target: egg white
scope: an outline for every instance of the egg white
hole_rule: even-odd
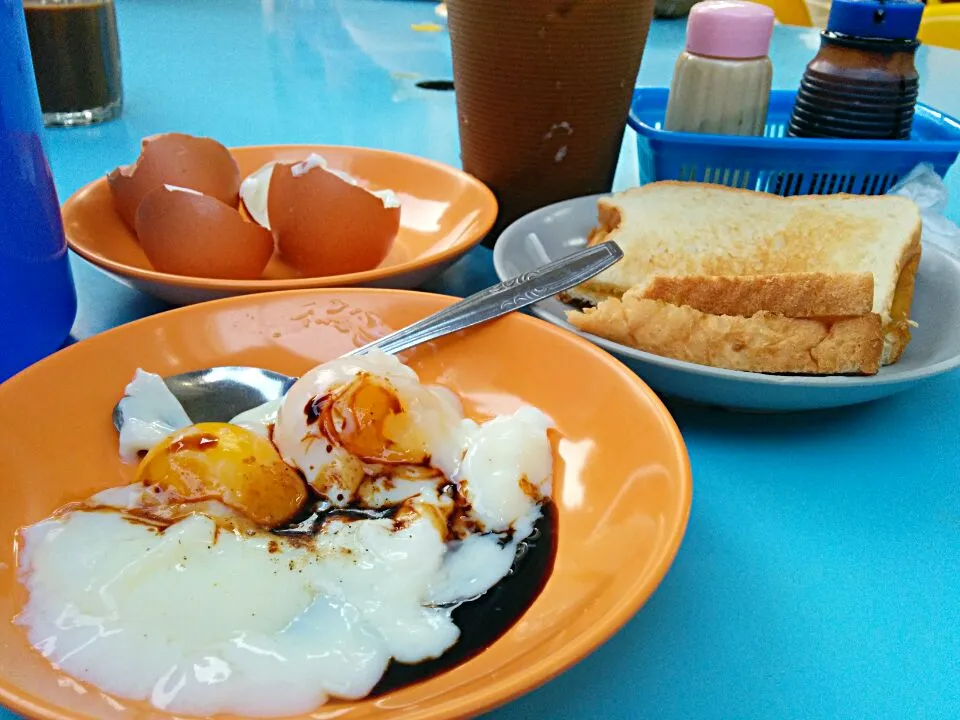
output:
[[[138,369],[133,379],[125,388],[125,394],[118,404],[123,421],[120,430],[119,444],[121,457],[128,462],[136,461],[138,453],[147,451],[171,433],[189,426],[191,421],[180,403],[159,375]]]
[[[335,505],[344,506],[356,501],[364,479],[377,477],[380,473],[379,465],[364,462],[342,447],[322,435],[316,422],[311,422],[304,409],[316,398],[321,398],[348,385],[361,373],[366,373],[391,388],[403,405],[403,411],[418,428],[423,451],[431,457],[431,465],[449,477],[455,476],[465,447],[462,408],[449,391],[422,385],[416,373],[393,356],[375,350],[363,356],[336,359],[309,371],[290,388],[279,410],[272,437],[284,460],[290,465],[300,470],[315,490]]]
[[[330,697],[359,698],[371,692],[392,658],[409,663],[439,656],[457,640],[460,632],[450,618],[450,608],[425,606],[422,601],[447,552],[443,540],[430,520],[421,518],[396,531],[391,520],[334,521],[317,536],[315,548],[302,548],[279,537],[218,531],[214,519],[195,513],[160,532],[114,512],[76,512],[26,528],[22,536],[21,577],[31,596],[17,622],[27,628],[29,640],[56,668],[118,696],[143,700],[169,712],[196,715],[230,712],[263,717],[307,712]]]
[[[540,411],[530,407],[523,407],[511,416],[500,416],[473,428],[467,435],[467,443],[462,464],[456,476],[458,487],[470,504],[470,516],[487,530],[497,532],[507,531],[524,517],[545,498],[551,496],[552,452],[547,437],[547,431],[552,425],[552,421]]]

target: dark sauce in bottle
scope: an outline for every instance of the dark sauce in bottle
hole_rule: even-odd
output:
[[[58,113],[71,113],[114,106],[118,109],[122,101],[121,63],[114,2],[107,0],[50,4],[33,0],[24,3],[29,40],[42,110],[45,114]]]
[[[817,55],[808,65],[803,76],[789,125],[788,134],[797,137],[890,140],[904,140],[910,136],[919,88],[919,77],[913,59],[919,44],[916,37],[923,9],[923,3],[906,0],[837,0],[832,4],[827,29],[821,33],[821,46]]]

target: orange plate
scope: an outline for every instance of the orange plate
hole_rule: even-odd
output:
[[[556,424],[554,496],[558,509],[558,545],[554,570],[540,596],[521,619],[487,650],[442,675],[369,700],[324,705],[310,718],[395,718],[414,719],[463,718],[489,709],[536,687],[588,654],[631,618],[661,581],[681,542],[691,504],[691,477],[687,453],[675,423],[654,393],[626,367],[585,340],[534,318],[516,314],[490,324],[419,348],[403,356],[425,382],[440,382],[463,396],[467,412],[477,418],[513,411],[524,402],[548,412]],[[220,365],[260,366],[292,375],[444,307],[453,299],[429,294],[386,290],[346,289],[252,295],[179,309],[120,327],[61,351],[0,386],[0,423],[5,433],[0,468],[5,500],[0,504],[0,534],[7,539],[0,553],[0,617],[12,619],[26,598],[15,578],[14,531],[43,518],[60,505],[129,480],[133,469],[120,462],[110,412],[138,366],[165,375]],[[169,715],[135,702],[119,701],[132,712],[116,712],[97,691],[80,692],[30,649],[21,630],[8,621],[0,623],[0,700],[29,716],[64,719],[98,717],[170,719]]]
[[[349,173],[370,190],[392,189],[401,199],[401,226],[392,250],[381,265],[369,271],[322,277],[303,277],[274,255],[260,279],[239,281],[181,276],[154,271],[134,236],[115,211],[105,176],[74,193],[63,206],[64,226],[70,248],[94,264],[123,277],[142,290],[178,305],[247,293],[287,289],[361,285],[400,288],[417,287],[477,244],[490,231],[497,214],[497,203],[491,191],[482,182],[452,167],[409,155],[373,149],[336,146],[303,146],[256,146],[230,149],[245,177],[269,161],[295,162],[314,152],[326,158],[332,167]]]

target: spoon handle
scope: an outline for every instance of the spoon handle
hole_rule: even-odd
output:
[[[624,256],[616,242],[606,241],[597,245],[588,247],[547,265],[502,282],[468,297],[409,326],[347,353],[345,357],[362,355],[374,348],[393,354],[501,316],[543,300],[586,281],[612,265]]]

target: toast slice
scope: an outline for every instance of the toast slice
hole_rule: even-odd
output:
[[[752,316],[757,302],[740,305],[757,287],[756,276],[781,276],[777,283],[786,315],[811,318],[829,306],[829,297],[851,299],[863,291],[862,281],[851,279],[869,273],[873,278],[873,295],[870,310],[882,319],[885,343],[883,363],[896,362],[911,337],[909,315],[920,252],[921,221],[918,207],[908,198],[890,195],[871,197],[847,195],[782,197],[763,193],[698,183],[660,182],[634,188],[599,201],[599,226],[591,233],[590,244],[612,238],[626,254],[620,262],[562,297],[569,301],[594,305],[608,297],[618,298],[634,287],[653,298],[678,300],[731,314]],[[825,276],[819,297],[807,295],[811,273]],[[706,301],[711,293],[724,296],[723,301]],[[715,281],[719,275],[742,279],[738,281]],[[798,301],[808,296],[810,303],[788,301],[789,296]]]
[[[769,276],[717,276],[653,277],[643,290],[643,298],[660,300],[677,305],[686,305],[708,314],[752,316],[761,311],[779,314],[789,318],[839,316],[859,316],[873,312],[874,282],[872,273],[844,273],[831,275],[823,273],[789,273]]]
[[[630,290],[620,298],[608,298],[595,307],[567,313],[568,321],[581,330],[647,352],[684,361],[726,369],[754,372],[830,375],[837,374],[876,374],[880,368],[884,344],[880,316],[874,313],[854,317],[792,318],[761,311],[750,317],[708,314],[693,308],[645,298],[640,290]]]

